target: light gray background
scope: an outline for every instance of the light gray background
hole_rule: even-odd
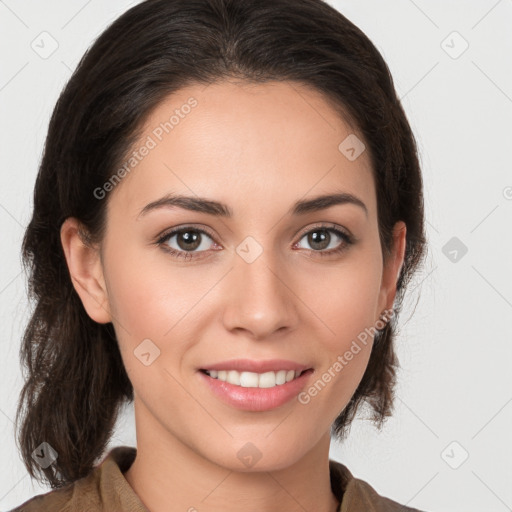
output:
[[[428,1],[331,0],[332,4],[363,30],[378,47],[390,68],[418,142],[424,174],[427,224],[430,247],[426,264],[413,285],[402,317],[402,331],[397,343],[401,366],[394,416],[380,433],[363,419],[355,421],[349,439],[342,446],[332,443],[331,457],[346,464],[354,475],[369,482],[380,493],[407,505],[431,511],[502,512],[512,509],[512,448],[510,438],[512,422],[511,330],[512,304],[512,156],[512,0]],[[20,266],[20,243],[31,213],[33,186],[52,109],[61,90],[86,49],[111,22],[135,2],[119,0],[49,0],[37,3],[26,0],[0,0],[1,65],[0,70],[0,139],[2,144],[0,173],[0,300],[2,384],[0,394],[0,510],[7,510],[38,493],[49,491],[30,481],[14,446],[12,422],[22,381],[17,352],[29,309],[25,295],[25,279]],[[110,444],[136,445],[132,409],[128,407]],[[43,58],[31,48],[31,44],[52,48],[47,31],[59,46],[51,56]],[[460,244],[467,246],[467,254],[461,255]]]

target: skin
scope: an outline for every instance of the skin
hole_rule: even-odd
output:
[[[383,311],[392,307],[404,255],[406,230],[403,221],[395,224],[393,253],[384,266],[379,239],[376,194],[367,150],[351,162],[337,147],[353,131],[317,91],[285,81],[254,85],[227,81],[209,85],[191,85],[170,96],[151,113],[137,147],[141,146],[154,129],[192,96],[199,102],[108,195],[107,233],[99,246],[87,246],[80,239],[77,219],[67,218],[61,229],[62,243],[73,283],[90,318],[100,323],[113,322],[124,363],[135,392],[137,458],[124,476],[151,512],[196,510],[221,511],[336,511],[339,504],[331,490],[328,465],[331,425],[350,400],[367,366],[373,339],[306,405],[294,399],[273,410],[258,412],[242,411],[221,402],[199,378],[197,368],[236,357],[259,359],[283,358],[307,364],[315,370],[309,385],[330,368],[364,329],[375,325]],[[204,197],[225,203],[234,211],[230,219],[175,207],[157,209],[137,218],[142,208],[169,192]],[[154,241],[169,228],[192,225],[210,230],[214,237],[204,234],[194,259],[174,258]],[[350,202],[300,216],[286,213],[296,201],[337,191],[350,192],[363,201],[369,213]],[[334,224],[356,237],[351,246],[332,232],[330,244],[320,247],[305,236],[320,223]],[[160,349],[160,356],[147,367],[133,354],[136,347],[147,337]],[[264,251],[253,263],[247,263],[235,250],[248,235],[254,238]],[[250,441],[262,456],[251,468],[242,464],[236,453]],[[176,235],[163,244],[186,252]],[[345,244],[341,254],[318,255]]]

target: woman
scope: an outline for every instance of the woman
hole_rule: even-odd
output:
[[[25,333],[21,354],[28,373],[18,409],[19,447],[30,475],[48,482],[54,490],[25,502],[17,510],[228,511],[232,510],[299,511],[413,510],[381,496],[342,464],[329,459],[330,438],[344,439],[360,406],[368,403],[379,428],[391,413],[397,363],[393,347],[397,317],[407,283],[421,263],[425,248],[422,182],[414,137],[397,97],[387,65],[369,39],[342,15],[321,0],[147,0],[128,10],[103,33],[84,56],[55,107],[35,188],[33,217],[25,234],[23,250],[36,307]],[[133,400],[136,421],[137,449],[120,445],[105,454],[120,406]]]

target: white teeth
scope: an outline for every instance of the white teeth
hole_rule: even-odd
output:
[[[273,387],[277,385],[276,382],[277,377],[276,376],[276,372],[270,371],[264,373],[260,375],[259,376],[257,383],[258,387],[263,388],[268,388]],[[294,378],[295,374],[293,374]]]
[[[286,370],[282,370],[275,373],[275,384],[277,385],[281,385],[285,383],[286,381],[287,372]],[[294,372],[294,376],[295,378],[295,374]]]
[[[258,373],[243,371],[242,373],[235,370],[210,370],[206,372],[210,377],[218,379],[229,383],[243,387],[249,387],[270,388],[277,385],[281,385],[298,377],[301,373],[301,371],[288,370],[290,371],[282,370],[276,372],[272,371],[259,374]]]
[[[239,373],[239,372],[233,370],[228,377],[231,377],[233,373],[239,378],[233,379],[228,378],[226,381],[231,384],[239,385],[243,387],[259,387],[259,378],[258,374],[250,372],[243,372]]]
[[[226,381],[233,384],[238,385],[242,384],[241,383],[241,375],[236,371],[232,370],[227,372],[227,376]]]

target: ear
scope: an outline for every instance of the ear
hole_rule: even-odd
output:
[[[379,310],[376,312],[380,315],[385,310],[391,310],[396,296],[398,278],[403,265],[405,253],[406,241],[406,224],[402,221],[398,221],[393,228],[393,244],[392,251],[384,265],[379,300]]]
[[[111,316],[107,291],[105,283],[99,249],[86,240],[86,232],[80,222],[76,218],[68,217],[62,225],[60,232],[61,241],[73,285],[80,298],[87,313],[93,320],[99,323],[107,323],[111,321]]]

